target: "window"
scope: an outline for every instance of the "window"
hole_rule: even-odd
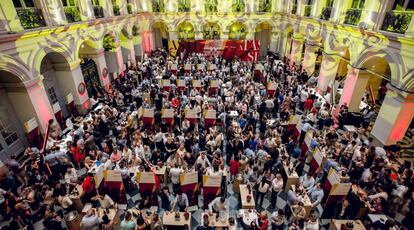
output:
[[[232,12],[244,12],[245,10],[245,5],[244,0],[233,0],[232,5]]]
[[[364,5],[365,0],[353,0],[351,8],[360,9],[361,9],[365,6]]]
[[[218,6],[217,0],[205,0],[205,9],[206,13],[211,12],[217,12],[218,10],[217,4]]]
[[[22,8],[31,7],[35,7],[34,0],[13,0],[13,3],[16,8]]]
[[[55,89],[52,87],[48,89],[48,94],[50,102],[52,105],[56,103],[57,101],[58,103],[58,100]]]
[[[11,145],[19,139],[16,132],[14,130],[13,126],[11,122],[8,118],[8,112],[3,109],[1,110],[0,111],[0,133],[4,140],[8,147],[9,146]],[[3,148],[2,145],[1,147],[0,145],[0,152]]]
[[[191,5],[190,0],[178,0],[178,11],[181,12],[189,12],[191,7]]]
[[[99,1],[100,0],[93,0],[92,3],[94,6],[100,6]]]
[[[406,10],[407,11],[414,10],[414,0],[395,0],[393,8],[394,10],[398,10],[402,11]]]
[[[62,3],[64,7],[71,6],[76,6],[75,1],[76,0],[62,0]]]

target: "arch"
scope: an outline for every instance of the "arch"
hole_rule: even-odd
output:
[[[19,81],[15,82],[14,80],[18,80],[13,78],[10,79],[14,83],[25,82],[31,80],[31,76],[30,72],[26,67],[26,65],[22,62],[13,58],[13,57],[6,55],[0,55],[0,72],[6,72],[18,78]],[[0,74],[2,80],[4,80],[4,75]]]
[[[49,47],[44,47],[43,49],[39,49],[33,56],[33,62],[32,67],[33,65],[33,71],[37,71],[37,73],[40,73],[40,69],[43,59],[50,53],[58,53],[63,56],[66,61],[68,64],[73,62],[74,60],[71,55],[72,53],[69,48],[63,46],[63,45],[55,43],[51,43]]]
[[[121,29],[120,34],[120,39],[126,38],[130,38],[128,39],[132,38],[132,27],[128,26],[125,26]]]
[[[171,27],[169,27],[170,24],[163,20],[153,20],[155,21],[151,21],[149,25],[149,29],[160,28],[165,28],[167,30],[171,30]]]
[[[399,62],[400,63],[404,63],[400,59],[393,54],[385,50],[380,50],[378,51],[367,51],[361,54],[357,59],[353,65],[357,68],[368,68],[371,66],[375,66],[374,68],[382,64],[388,64],[389,70],[389,79],[396,83],[400,83],[403,79],[401,79],[401,71]]]
[[[206,22],[202,27],[202,28],[204,39],[211,39],[209,40],[216,39],[220,39],[221,31],[220,25],[216,22]]]
[[[236,22],[235,22],[229,26],[229,39],[237,40],[241,40],[245,39],[247,32],[247,26],[244,24],[238,21]]]
[[[266,26],[270,27],[270,30],[272,30],[278,26],[273,22],[269,20],[261,20],[257,22],[255,28],[254,28],[256,32],[259,27],[260,30],[260,26]]]
[[[178,34],[178,38],[181,39],[195,39],[195,29],[193,24],[189,21],[184,21],[180,23],[177,28]]]
[[[255,32],[259,32],[263,30],[267,30],[272,31],[273,27],[272,24],[267,21],[264,21],[260,22],[258,25],[257,23],[255,29],[254,27],[255,31]]]

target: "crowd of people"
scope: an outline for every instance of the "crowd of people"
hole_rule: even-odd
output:
[[[374,145],[367,129],[372,119],[373,113],[368,107],[361,111],[363,118],[355,131],[343,131],[349,115],[346,104],[337,108],[316,92],[317,77],[308,75],[302,68],[285,57],[280,59],[277,54],[269,53],[262,63],[263,69],[258,71],[254,63],[206,56],[202,54],[190,54],[186,57],[171,58],[164,50],[157,49],[129,71],[112,82],[110,89],[96,88],[95,97],[91,100],[94,107],[87,115],[68,118],[64,128],[69,131],[49,140],[45,149],[29,148],[25,151],[26,162],[18,162],[14,155],[6,164],[10,172],[0,178],[0,213],[3,218],[3,229],[34,229],[34,223],[42,219],[45,229],[62,229],[65,215],[76,209],[70,195],[76,186],[82,186],[82,204],[91,203],[93,208],[87,209],[80,222],[84,229],[112,229],[118,224],[121,229],[169,229],[158,214],[162,212],[189,211],[190,201],[197,200],[196,205],[208,213],[230,213],[228,183],[233,183],[242,176],[242,182],[251,185],[256,203],[256,220],[247,223],[238,212],[228,220],[229,225],[223,229],[319,229],[325,226],[321,219],[332,219],[361,220],[366,228],[387,229],[410,228],[414,223],[414,190],[412,166],[410,162],[398,162],[400,148],[398,144],[384,148]],[[142,194],[133,207],[128,207],[119,224],[105,214],[101,215],[93,209],[100,206],[106,195],[120,202],[116,195],[124,190],[128,193],[140,186],[135,177],[127,168],[135,167],[140,171],[149,171],[165,165],[169,176],[149,194]],[[328,195],[324,190],[330,168],[347,178],[351,184],[348,194],[332,207],[324,206]],[[120,171],[123,184],[117,191],[98,191],[94,184],[95,177],[89,171],[97,165],[103,165],[104,170]],[[220,193],[205,205],[200,205],[203,175],[219,175],[223,178]],[[180,174],[195,170],[198,174],[199,190],[194,194],[185,194],[180,187]],[[285,190],[286,182],[283,165],[287,159],[300,179],[294,188]],[[316,147],[327,157],[324,166],[312,171],[310,167],[312,152]],[[139,108],[154,109],[153,120],[146,121],[138,117]],[[203,111],[213,109],[218,113],[214,123],[205,122]],[[295,134],[290,125],[291,118],[300,114],[301,129]],[[147,210],[154,202],[158,203],[158,210],[146,219],[144,211],[134,212],[128,209]],[[214,229],[207,219],[198,226],[184,226],[180,229]],[[311,203],[311,212],[307,214],[301,194],[307,194]],[[163,118],[162,109],[174,109],[174,117],[169,121]],[[197,118],[193,121],[186,119],[186,110],[197,110]],[[313,130],[309,149],[304,151],[306,132]],[[367,214],[383,214],[389,219],[372,221]],[[162,79],[169,79],[172,85],[166,90],[160,83]],[[269,81],[277,84],[275,91],[270,92],[266,86]],[[177,79],[185,80],[185,89],[179,88],[175,83]],[[211,80],[217,80],[219,87],[213,90],[209,87]],[[193,80],[201,80],[201,88],[192,87]],[[287,197],[286,205],[280,205],[279,197]],[[271,206],[264,208],[263,204],[266,199]],[[184,68],[186,64],[191,64],[191,71]],[[216,65],[214,69],[207,68],[212,64]],[[178,66],[177,70],[171,69],[174,64]]]

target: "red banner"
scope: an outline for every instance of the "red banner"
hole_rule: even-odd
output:
[[[226,59],[231,59],[238,58],[242,61],[257,61],[260,48],[260,40],[203,40],[183,41],[169,41],[169,54],[174,57],[179,56],[186,56],[192,53],[202,53],[208,56],[222,56]]]

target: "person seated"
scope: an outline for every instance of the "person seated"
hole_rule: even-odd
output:
[[[172,210],[174,210],[182,212],[187,211],[189,206],[189,201],[187,195],[181,191],[178,191],[178,192],[175,199],[173,203]]]
[[[127,211],[123,220],[121,221],[120,226],[121,230],[135,230],[137,224],[132,220],[132,215],[130,211]]]

